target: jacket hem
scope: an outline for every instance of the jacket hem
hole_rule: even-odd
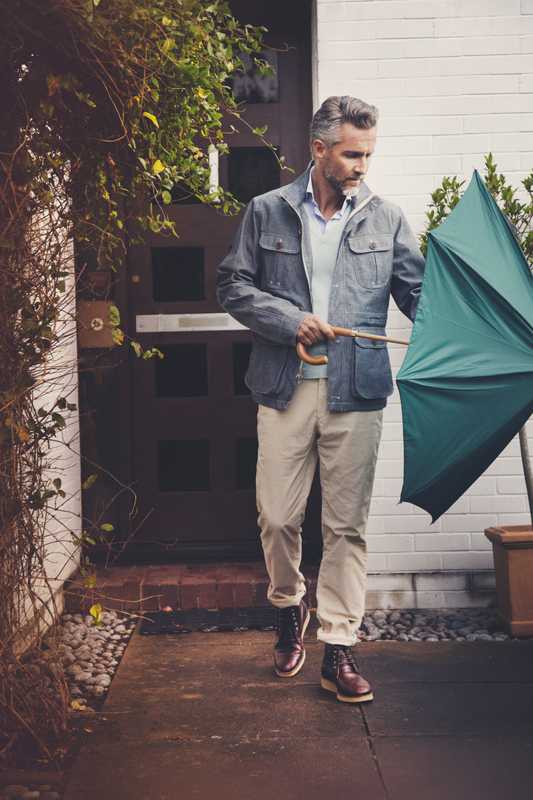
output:
[[[379,399],[342,402],[332,402],[328,403],[328,410],[333,413],[356,411],[370,411],[381,410],[385,408],[387,404],[387,398],[377,398]],[[252,398],[255,403],[259,405],[263,405],[278,410],[283,410],[287,409],[290,403],[290,399],[286,400],[274,396],[252,393]]]

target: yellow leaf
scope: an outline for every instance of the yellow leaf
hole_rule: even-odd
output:
[[[17,426],[16,430],[18,437],[20,441],[25,443],[25,442],[29,441],[30,437],[30,435],[27,429],[23,428],[24,427]]]
[[[201,87],[200,87],[196,89],[196,95],[202,99],[204,99],[208,97],[208,91]]]
[[[113,328],[112,332],[112,336],[113,342],[117,345],[122,345],[124,341],[124,335],[123,331],[119,328]]]
[[[100,603],[96,603],[91,606],[89,610],[89,613],[96,623],[100,622],[103,609],[102,605]]]
[[[165,166],[161,160],[157,159],[154,163],[152,169],[153,172],[156,176],[165,170]]]
[[[159,127],[159,123],[157,118],[154,114],[144,111],[143,116],[150,120],[158,129]]]
[[[175,44],[175,40],[172,38],[167,38],[163,41],[162,48],[162,49],[164,53],[168,53],[170,50],[174,48]]]
[[[70,705],[71,709],[77,711],[83,711],[87,710],[87,708],[85,704],[76,699],[72,700],[71,699]]]

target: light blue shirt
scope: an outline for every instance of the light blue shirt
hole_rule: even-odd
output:
[[[314,167],[310,173],[304,204],[303,222],[309,243],[312,261],[310,268],[311,295],[313,312],[327,322],[328,316],[330,289],[339,246],[346,222],[354,206],[355,196],[346,197],[342,206],[328,221],[324,218],[315,199],[311,177]],[[314,366],[303,362],[303,375],[305,379],[327,378],[327,365]],[[307,349],[312,355],[327,354],[327,342],[322,341]]]

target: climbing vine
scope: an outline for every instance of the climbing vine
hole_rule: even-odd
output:
[[[49,741],[66,729],[68,697],[59,659],[50,639],[46,654],[38,647],[28,649],[24,637],[39,644],[39,619],[53,618],[55,585],[47,566],[50,524],[68,498],[50,460],[50,447],[64,436],[76,406],[63,390],[65,367],[54,363],[54,353],[74,334],[69,322],[71,292],[75,292],[73,262],[75,254],[81,268],[120,271],[127,248],[147,233],[176,234],[167,213],[176,184],[227,215],[240,209],[236,200],[223,189],[209,186],[208,145],[224,154],[240,110],[232,95],[229,78],[243,67],[242,57],[252,56],[260,70],[269,68],[259,57],[263,29],[238,23],[223,0],[0,0],[0,64],[3,92],[0,134],[0,383],[0,760],[14,754],[26,733],[41,752],[50,755]],[[110,321],[116,346],[126,342],[118,308],[113,308]],[[139,357],[158,355],[132,340],[128,343]],[[105,535],[107,522],[101,523],[98,534]],[[254,129],[262,140],[266,130]]]

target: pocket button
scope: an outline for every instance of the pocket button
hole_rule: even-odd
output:
[[[369,242],[369,247],[371,250],[375,250],[376,248],[376,242],[372,240],[372,241]]]

